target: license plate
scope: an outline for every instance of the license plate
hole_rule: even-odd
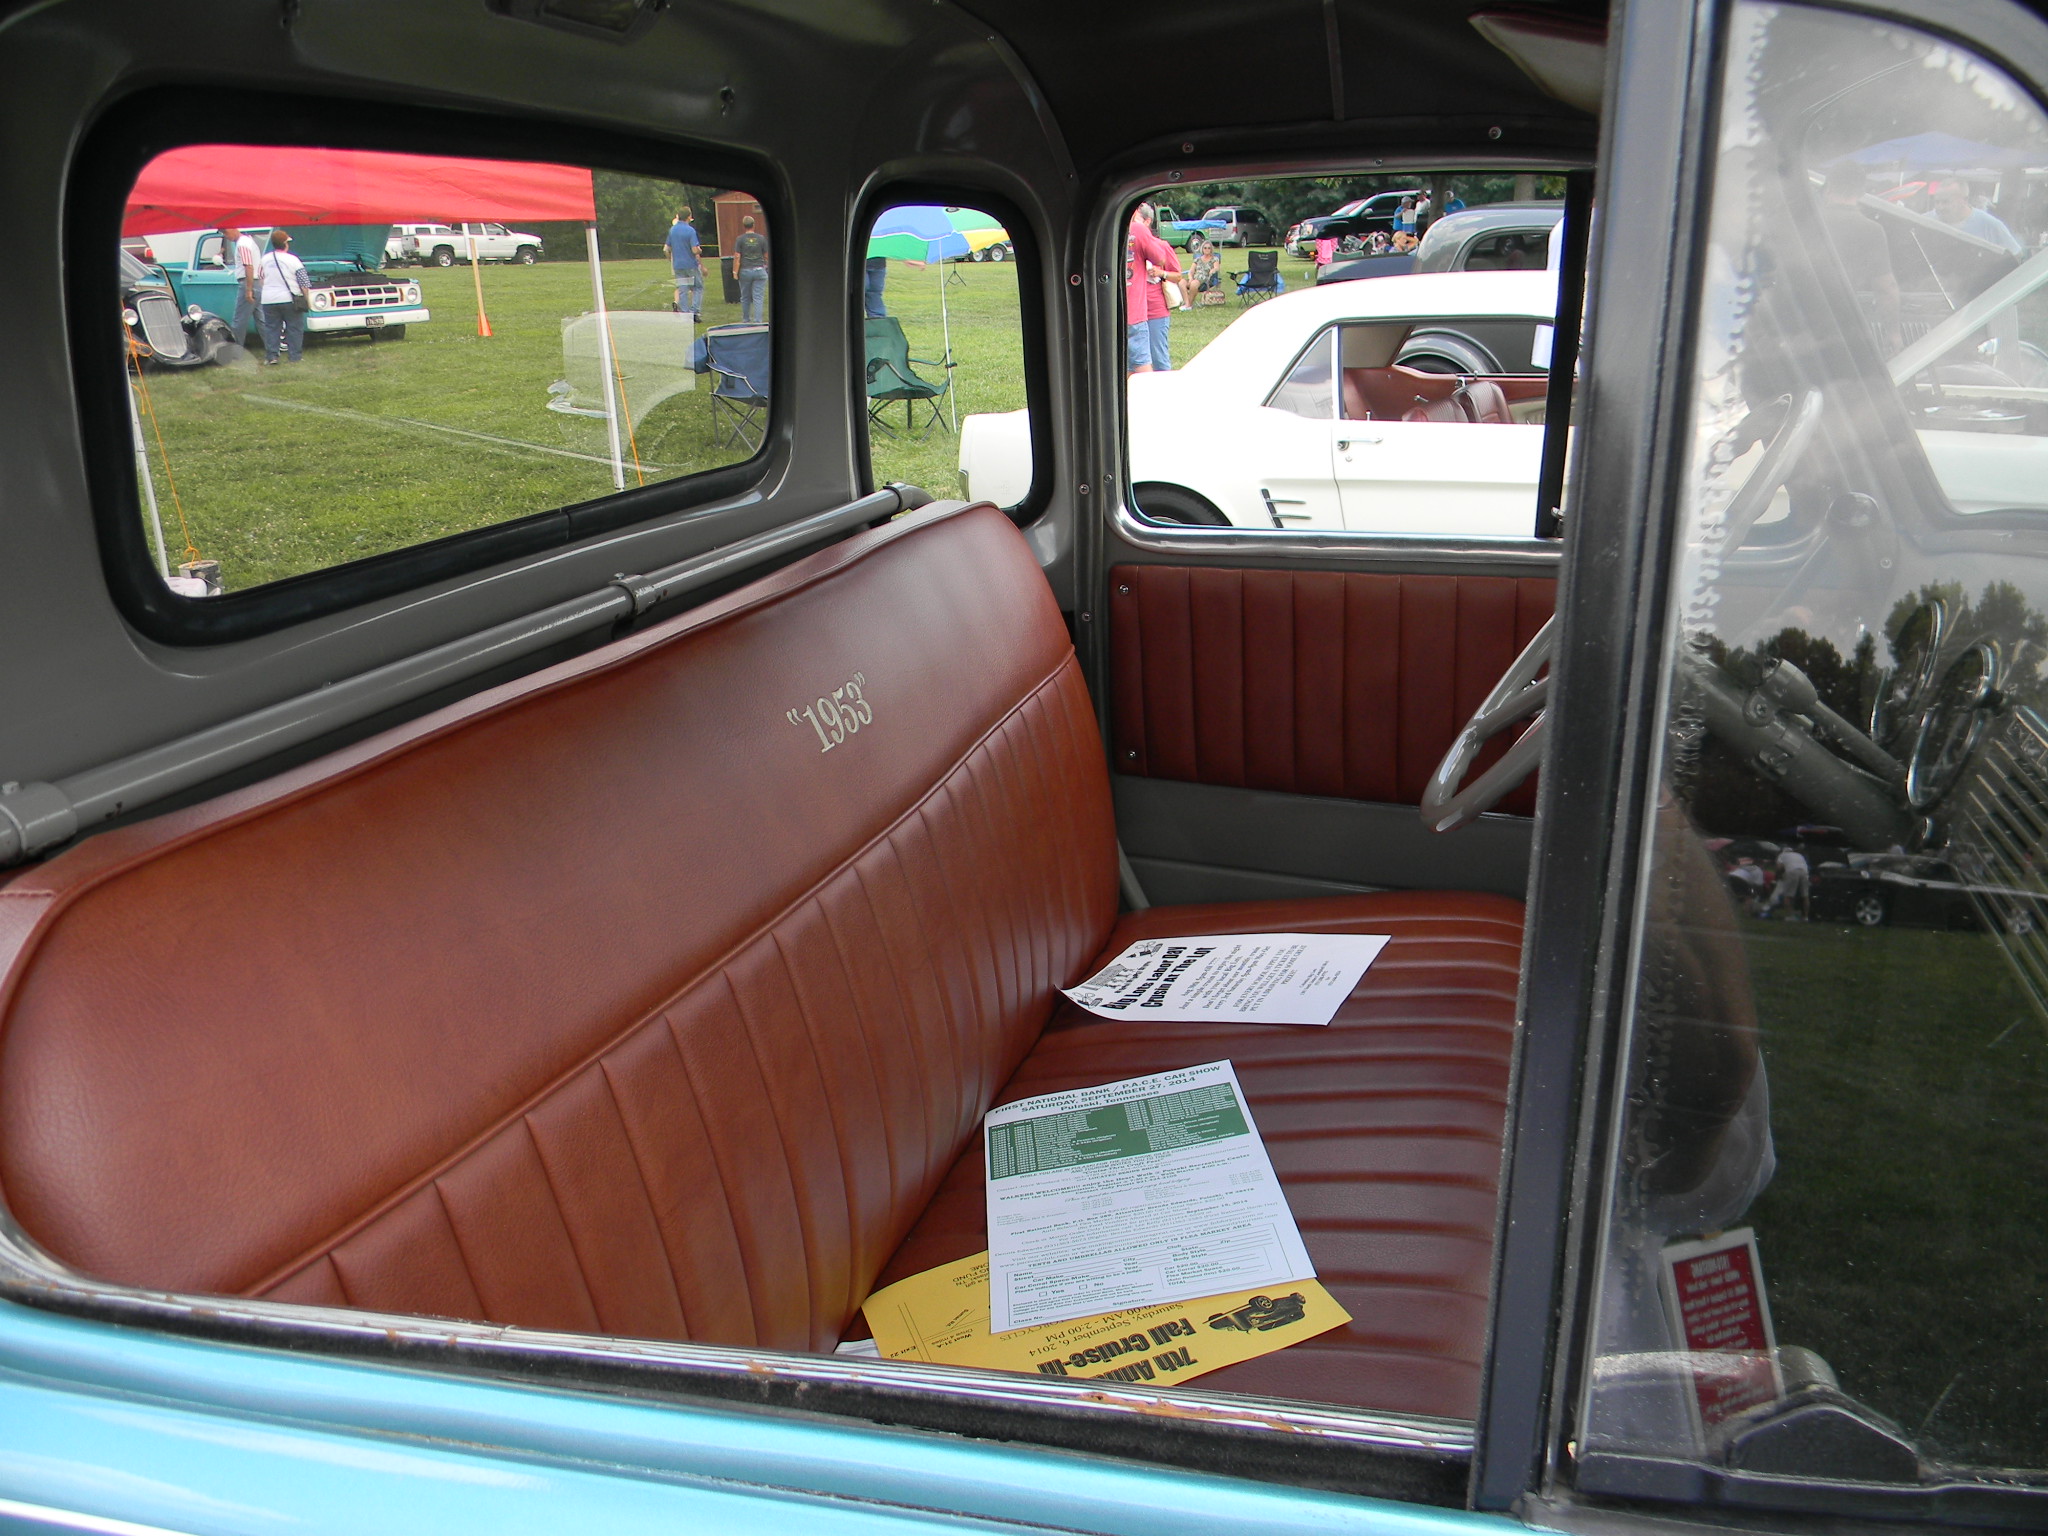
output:
[[[385,325],[387,317],[380,315],[372,315],[363,317],[366,327],[374,329]]]

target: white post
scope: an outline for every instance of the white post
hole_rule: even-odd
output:
[[[138,471],[141,479],[161,575],[168,581],[170,572],[158,504],[136,404],[133,383],[127,383],[127,393],[133,443]]]
[[[612,341],[603,285],[596,226],[594,222],[586,226],[588,254],[601,351],[599,363],[602,379],[614,489],[623,490],[625,485],[616,393],[612,369],[613,365]]]

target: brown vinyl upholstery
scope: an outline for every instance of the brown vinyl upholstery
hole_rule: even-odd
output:
[[[1398,1277],[1360,1299],[1375,1315],[1243,1384],[1369,1406],[1470,1412],[1519,932],[1512,902],[1450,894],[1270,908],[1242,922],[1394,931],[1397,937],[1336,1029],[1224,1039],[1170,1029],[1120,1040],[1054,1014],[1056,991],[1145,924],[1238,922],[1236,913],[1153,912],[1116,929],[1115,829],[1095,716],[1059,613],[1022,537],[983,507],[929,510],[861,535],[685,615],[218,800],[93,838],[0,889],[0,1190],[27,1234],[79,1271],[135,1285],[655,1338],[795,1349],[829,1349],[938,1191],[971,1182],[978,1121],[1000,1092],[1119,1077],[1226,1054],[1238,1057],[1315,1251],[1343,1277]],[[858,675],[870,717],[832,741],[803,716]]]
[[[1476,1411],[1489,1290],[1494,1218],[1519,966],[1522,904],[1500,897],[1402,892],[1340,898],[1153,909],[1126,916],[1105,945],[1104,962],[1138,939],[1218,932],[1369,932],[1393,937],[1328,1029],[1149,1024],[1099,1018],[1063,1001],[1039,1044],[996,1102],[1230,1058],[1321,1280],[1352,1316],[1352,1324],[1286,1350],[1200,1377],[1203,1388],[1368,1405],[1387,1410],[1469,1419]],[[982,1147],[976,1140],[884,1273],[884,1283],[978,1252],[987,1244]]]

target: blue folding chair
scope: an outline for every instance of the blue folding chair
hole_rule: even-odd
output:
[[[764,437],[770,391],[771,346],[769,328],[764,325],[745,325],[707,329],[702,338],[704,366],[716,376],[712,394],[713,447],[743,444],[752,452],[760,447]]]

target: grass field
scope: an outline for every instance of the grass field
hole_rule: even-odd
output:
[[[2048,1181],[2048,1029],[2015,985],[1993,938],[1976,933],[1752,923],[1745,925],[1763,1019],[1779,1170],[1753,1210],[1779,1340],[1815,1349],[1837,1370],[1846,1392],[1898,1420],[1928,1451],[1965,1461],[2040,1466],[2048,1439],[2048,1232],[2041,1209]]]
[[[478,337],[469,270],[410,269],[434,318],[397,341],[309,338],[303,363],[264,369],[253,356],[227,366],[146,375],[144,430],[171,561],[189,548],[220,562],[227,587],[240,589],[600,496],[612,490],[604,423],[548,410],[549,385],[565,377],[561,323],[592,308],[588,266],[580,262],[546,262],[531,268],[487,266],[481,274],[493,337]],[[963,263],[925,268],[892,262],[886,299],[918,358],[940,358],[950,329],[956,413],[1012,411],[1026,404],[1015,265]],[[627,464],[627,483],[672,478],[743,459],[747,450],[715,445],[708,375],[648,409],[628,392],[640,469]],[[872,448],[876,480],[906,480],[941,496],[958,494],[957,440],[948,420],[922,442],[877,434]],[[618,311],[665,312],[672,296],[665,261],[606,261],[606,301]],[[1174,357],[1182,363],[1241,311],[1229,304],[1180,313],[1174,320]],[[714,275],[706,287],[705,326],[738,322]],[[1302,280],[1303,263],[1284,262],[1290,289]],[[945,370],[923,365],[917,370],[937,383]]]

